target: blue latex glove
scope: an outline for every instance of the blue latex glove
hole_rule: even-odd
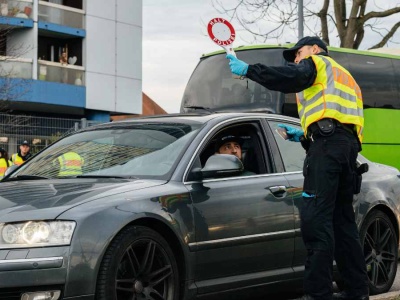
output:
[[[300,142],[300,137],[303,136],[304,136],[304,134],[303,130],[299,129],[283,124],[278,124],[278,128],[279,127],[286,129],[287,135],[288,133],[289,141]]]
[[[304,193],[303,191],[302,196],[306,198],[312,198],[316,196],[313,194],[309,194],[305,192]]]
[[[238,59],[233,55],[231,54],[229,54],[225,57],[230,60],[229,65],[232,73],[239,76],[244,76],[247,74],[248,66],[250,66],[246,63]]]

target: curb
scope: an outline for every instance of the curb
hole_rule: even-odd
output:
[[[399,298],[400,296],[400,291],[396,291],[394,292],[390,292],[383,294],[372,296],[370,296],[369,300],[395,300]]]

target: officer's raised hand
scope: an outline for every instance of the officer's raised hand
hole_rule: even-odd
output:
[[[239,76],[245,76],[247,72],[248,68],[249,65],[246,63],[238,59],[233,55],[231,54],[229,54],[225,57],[230,60],[229,65],[232,73]]]
[[[288,136],[289,141],[300,142],[300,138],[305,135],[304,134],[303,130],[292,127],[285,124],[278,124],[278,127],[284,128],[286,131]]]

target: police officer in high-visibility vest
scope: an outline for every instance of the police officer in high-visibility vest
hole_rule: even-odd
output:
[[[30,145],[28,141],[27,140],[23,140],[19,146],[19,148],[18,152],[13,154],[11,158],[11,161],[16,165],[21,165],[32,156],[30,152]]]
[[[245,76],[269,89],[289,93],[297,93],[297,104],[302,130],[282,124],[278,126],[285,128],[291,141],[300,141],[307,152],[303,170],[304,178],[303,196],[301,203],[297,203],[300,209],[302,238],[307,250],[304,277],[304,300],[329,300],[333,299],[352,300],[369,300],[368,286],[369,282],[363,253],[355,220],[355,216],[352,204],[353,194],[357,193],[361,183],[356,168],[357,153],[361,150],[362,134],[364,125],[362,95],[359,86],[349,72],[329,56],[325,43],[319,37],[304,37],[293,47],[283,51],[284,58],[290,63],[286,66],[271,67],[260,64],[249,65],[231,55],[227,55],[232,73],[241,76]],[[332,274],[334,257],[346,289],[339,293],[332,294]]]
[[[5,171],[6,173],[7,168],[13,164],[8,158],[8,154],[6,150],[2,148],[0,148],[0,180],[4,177]]]
[[[71,151],[63,154],[58,157],[53,163],[59,166],[59,171],[58,176],[72,176],[81,175],[82,173],[82,168],[84,163],[84,159],[78,154],[75,152]]]

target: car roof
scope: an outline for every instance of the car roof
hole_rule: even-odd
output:
[[[231,119],[250,118],[258,118],[277,119],[290,121],[294,122],[298,122],[300,120],[295,118],[287,116],[274,114],[264,113],[235,112],[234,112],[226,112],[222,113],[192,113],[188,114],[184,113],[171,114],[161,115],[147,116],[116,121],[101,124],[97,125],[87,128],[89,130],[102,129],[120,127],[127,127],[140,123],[172,123],[203,124],[213,120],[216,122],[223,121]]]

